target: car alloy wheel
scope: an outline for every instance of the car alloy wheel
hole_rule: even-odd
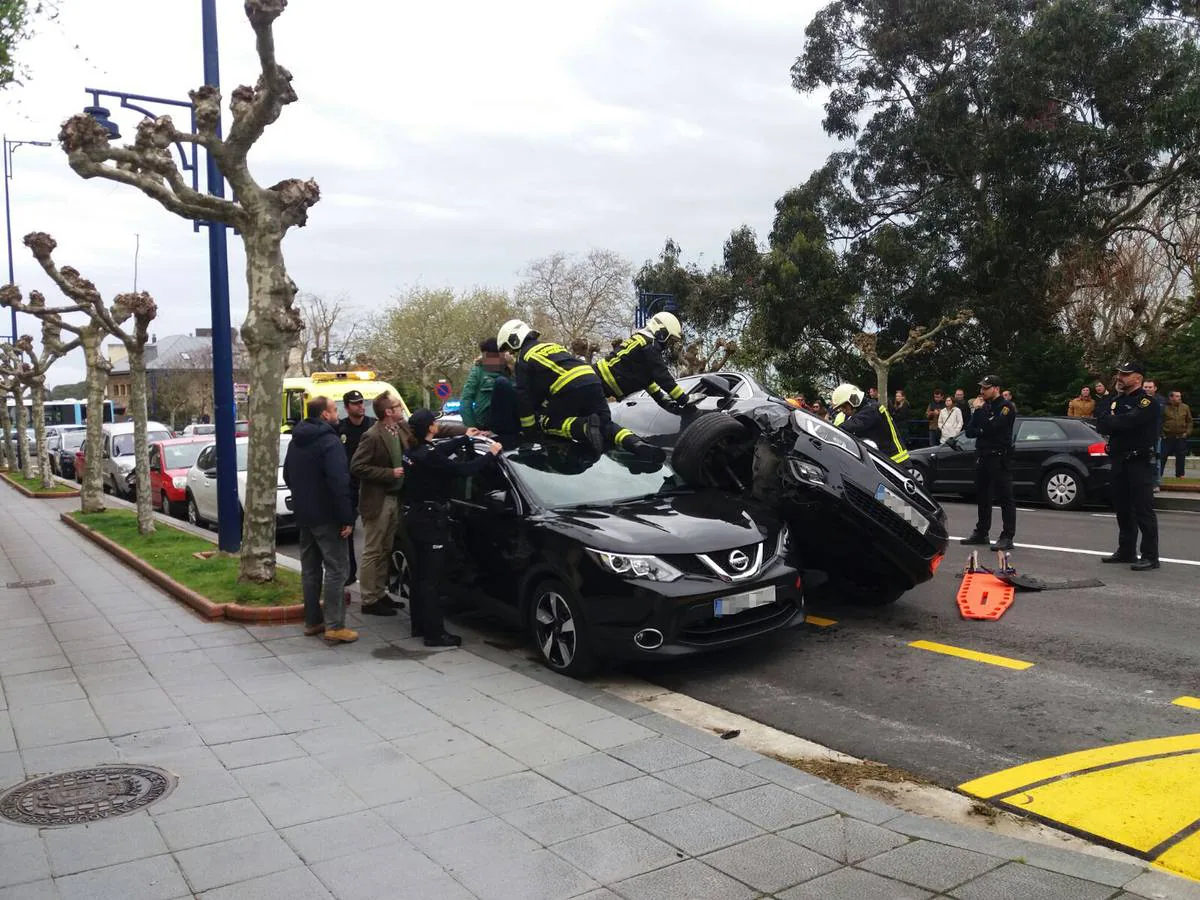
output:
[[[926,483],[926,475],[924,469],[917,465],[913,465],[910,470],[912,479],[921,487],[925,489]]]
[[[187,519],[190,524],[200,527],[204,525],[203,520],[199,513],[194,497],[189,494],[187,502]]]
[[[531,618],[532,634],[543,662],[550,668],[561,673],[578,677],[590,672],[593,662],[585,625],[579,613],[579,602],[565,585],[554,580],[542,584],[535,592]]]
[[[1060,469],[1052,472],[1046,479],[1043,492],[1046,501],[1056,509],[1072,509],[1081,504],[1081,488],[1078,477],[1073,473]]]
[[[160,490],[160,505],[161,511],[165,516],[170,516],[170,502],[165,490]]]

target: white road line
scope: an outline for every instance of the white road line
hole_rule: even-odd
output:
[[[1111,551],[1100,551],[1084,549],[1020,543],[1013,543],[1018,548],[1068,553],[1101,557],[1110,555]],[[1200,567],[1200,561],[1160,557],[1160,562]],[[949,541],[961,541],[962,537],[950,536]]]

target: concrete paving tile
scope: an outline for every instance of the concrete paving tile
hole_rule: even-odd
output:
[[[78,682],[71,681],[57,684],[51,684],[25,688],[15,688],[6,684],[5,693],[9,707],[37,706],[73,700],[85,700],[87,696]],[[71,671],[61,669],[51,671],[57,673]]]
[[[127,755],[146,757],[151,754],[171,754],[202,747],[204,743],[197,731],[190,724],[162,729],[156,729],[113,738],[111,742]]]
[[[333,726],[354,724],[356,720],[345,710],[333,704],[316,704],[314,695],[308,694],[307,705],[270,712],[270,716],[282,730],[286,734]]]
[[[567,900],[599,886],[592,878],[548,850],[538,850],[498,860],[485,868],[470,867],[454,871],[455,876],[476,895],[494,900]]]
[[[275,658],[273,653],[266,647],[252,639],[248,642],[218,645],[214,646],[206,642],[202,635],[194,635],[193,640],[197,646],[204,650],[208,659],[219,667],[226,663],[248,660]]]
[[[832,815],[834,810],[795,792],[774,784],[763,785],[716,798],[713,803],[769,831],[777,831]]]
[[[346,785],[313,759],[301,758],[238,769],[232,774],[277,829],[362,810],[366,806]]]
[[[306,679],[320,694],[335,702],[342,703],[353,700],[397,694],[396,690],[355,665],[333,669],[323,669],[309,675]]]
[[[503,819],[540,843],[546,845],[580,836],[621,824],[622,820],[617,816],[582,797],[566,796],[559,799],[541,803],[503,814]]]
[[[162,689],[156,687],[150,690],[114,695],[97,696],[92,699],[92,705],[110,737],[150,730],[187,725],[187,720]]]
[[[290,737],[282,735],[277,735],[216,745],[212,749],[227,769],[233,769],[306,756],[307,752]]]
[[[491,817],[492,814],[460,791],[449,790],[412,798],[405,801],[376,808],[374,812],[382,817],[401,835],[408,836],[427,834]]]
[[[405,754],[417,761],[423,763],[443,758],[459,753],[486,748],[488,745],[473,735],[455,726],[446,726],[432,731],[426,731],[394,739],[390,742]]]
[[[4,718],[10,718],[17,742],[21,749],[57,744],[70,743],[104,737],[106,731],[87,700],[73,700],[30,708],[11,709]],[[0,752],[14,749],[0,743]],[[0,724],[0,741],[3,741],[4,728]]]
[[[656,737],[654,732],[625,718],[611,716],[582,723],[572,723],[556,726],[566,733],[598,750],[607,750]]]
[[[317,864],[312,867],[313,872],[338,900],[473,900],[472,894],[420,854],[404,846],[378,849]]]
[[[65,650],[66,654],[73,666],[110,661],[137,659],[135,651],[123,642],[121,644],[89,649],[79,649]]]
[[[299,858],[275,832],[269,832],[203,846],[178,852],[175,856],[193,891],[197,893],[301,866]]]
[[[524,771],[528,767],[494,748],[486,746],[480,749],[476,749],[429,761],[425,766],[452,787],[460,787],[503,775]]]
[[[79,619],[64,622],[52,623],[49,627],[55,638],[61,643],[105,635],[112,635],[116,633],[106,618],[99,616],[89,618]]]
[[[749,789],[766,784],[762,779],[719,760],[709,759],[658,772],[657,777],[700,797],[708,799]]]
[[[88,696],[97,699],[104,696],[134,693],[160,689],[158,682],[145,670],[125,672],[117,672],[109,675],[81,676],[81,681]],[[141,667],[140,659],[113,659],[109,662],[135,662]]]
[[[535,737],[501,744],[500,748],[507,754],[531,767],[539,767],[569,759],[589,755],[593,752],[593,748],[565,734],[555,732],[547,737]]]
[[[0,712],[0,752],[14,752],[17,748],[17,744],[15,734],[12,727],[10,713],[6,710]]]
[[[475,867],[486,867],[496,861],[540,849],[540,845],[499,818],[490,817],[450,828],[408,838],[411,844],[435,862],[448,869]],[[471,853],[463,854],[463,847],[471,847]]]
[[[496,701],[493,697],[476,690],[465,683],[442,683],[410,689],[404,692],[410,699],[447,720],[456,724],[485,718],[496,713],[498,708]]]
[[[267,714],[259,712],[253,715],[223,719],[195,724],[196,729],[207,744],[211,745],[224,744],[279,735],[282,730]]]
[[[759,828],[707,802],[671,810],[644,818],[637,821],[638,826],[693,856],[697,856],[759,836],[763,833]]]
[[[311,702],[315,699],[311,689],[311,685],[300,676],[287,670],[279,674],[259,675],[245,679],[230,678],[233,683],[248,696],[256,698],[260,695],[288,689],[294,689],[304,692]]]
[[[1136,877],[1124,886],[1127,891],[1139,897],[1149,898],[1149,900],[1200,900],[1200,883],[1159,872],[1147,871]]]
[[[501,747],[507,743],[524,742],[535,740],[551,740],[561,733],[526,714],[515,710],[499,709],[489,716],[461,723],[461,727],[487,743]]]
[[[57,879],[56,884],[62,900],[97,900],[101,898],[136,898],[140,900],[170,900],[191,895],[190,891],[174,859],[168,854],[93,870]]]
[[[46,849],[36,830],[31,828],[25,828],[26,839],[0,844],[0,887],[7,887],[28,882],[35,882],[50,877],[51,872]]]
[[[632,720],[647,714],[646,708],[606,692],[602,692],[599,696],[593,698],[590,702],[605,709],[612,714]]]
[[[762,760],[760,755],[739,745],[735,740],[724,740],[709,732],[699,730],[690,725],[659,714],[647,714],[643,708],[641,714],[631,717],[636,724],[642,725],[708,755],[739,767],[746,766]]]
[[[991,900],[998,897],[1018,897],[1022,900],[1107,900],[1113,893],[1113,889],[1109,886],[1083,880],[1014,862],[1010,862],[1002,867],[991,871],[949,892],[949,896],[963,900]]]
[[[595,704],[575,698],[568,698],[559,703],[529,711],[531,716],[553,727],[562,729],[566,726],[579,726],[602,719],[612,718],[612,713]]]
[[[657,900],[686,897],[690,900],[749,900],[759,893],[735,881],[724,874],[696,860],[687,860],[668,867],[620,882],[613,887],[629,900]]]
[[[830,783],[826,782],[804,788],[801,793],[854,818],[874,824],[881,825],[899,816],[902,811],[896,808],[860,794]]]
[[[494,697],[499,697],[519,691],[540,686],[539,682],[523,674],[516,672],[507,672],[501,675],[487,676],[467,681],[468,687],[486,695]]]
[[[200,647],[213,648],[240,645],[257,645],[258,641],[254,635],[247,632],[243,627],[224,622],[202,623],[206,627],[192,637]]]
[[[165,854],[167,848],[153,821],[147,814],[141,813],[116,819],[60,829],[46,829],[42,833],[49,856],[52,871],[55,876],[63,876],[143,858]]]
[[[249,696],[242,693],[236,695],[212,694],[200,698],[177,700],[177,706],[194,726],[229,719],[256,715],[262,711],[258,704]]]
[[[321,900],[332,896],[311,871],[306,868],[293,868],[284,871],[247,880],[200,894],[200,900],[278,900],[283,897],[289,900]]]
[[[692,804],[697,800],[694,796],[651,776],[644,776],[630,781],[621,782],[586,792],[583,796],[625,818],[632,820]]]
[[[641,771],[626,763],[603,753],[595,753],[538,768],[539,773],[574,792],[579,793],[608,785],[641,777]]]
[[[622,900],[619,896],[606,888],[602,888],[579,896],[576,900]]]
[[[785,830],[780,835],[838,862],[852,864],[908,843],[906,836],[838,814]]]
[[[267,658],[257,658],[246,660],[236,660],[219,663],[218,666],[225,675],[236,682],[247,687],[247,693],[255,680],[269,676],[286,675],[294,675],[293,670],[275,656]]]
[[[923,900],[932,896],[929,892],[867,872],[850,868],[846,868],[823,876],[776,895],[781,900]],[[999,900],[1002,896],[1006,900],[1029,900],[1018,894],[991,895],[990,900]]]
[[[243,788],[215,757],[205,751],[209,761],[202,764],[191,761],[194,750],[164,755],[152,761],[178,776],[179,782],[174,792],[155,805],[155,811],[159,814],[242,798],[247,795]]]
[[[26,771],[19,752],[14,751],[0,752],[0,790],[7,786],[24,780],[26,776]]]
[[[32,882],[7,888],[0,888],[0,900],[61,900],[60,896],[53,881],[47,880]]]
[[[664,842],[631,824],[627,823],[553,845],[551,850],[601,883],[608,885],[663,867],[684,858],[684,854]]]
[[[504,704],[516,710],[528,712],[532,710],[554,705],[563,701],[567,697],[555,688],[540,684],[501,695],[501,699]]]
[[[372,729],[358,722],[351,724],[319,728],[295,734],[295,742],[309,753],[315,756],[372,746],[380,743],[380,735]]]
[[[838,869],[840,864],[775,835],[764,835],[704,856],[703,862],[763,892],[775,893]]]
[[[20,754],[24,769],[30,777],[105,763],[113,763],[122,759],[121,752],[115,743],[106,737],[92,740],[33,748],[22,750]]]
[[[937,892],[945,892],[1004,864],[1006,860],[940,844],[919,840],[858,863],[860,868]]]
[[[657,737],[618,747],[610,751],[611,755],[649,773],[705,760],[706,755],[684,744],[669,738]]]
[[[260,833],[271,831],[271,825],[250,799],[242,798],[155,815],[154,820],[168,847],[172,852]]]
[[[344,783],[370,808],[402,801],[418,796],[444,791],[448,785],[426,768],[405,756],[391,744],[382,742],[368,747],[341,750],[319,757],[318,761],[337,779]]]
[[[307,865],[398,843],[398,835],[383,818],[372,811],[361,811],[292,827],[283,831],[282,835]]]
[[[493,813],[501,814],[566,796],[565,790],[537,773],[527,771],[478,782],[462,788],[462,792]]]

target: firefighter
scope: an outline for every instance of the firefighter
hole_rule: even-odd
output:
[[[653,316],[643,329],[637,331],[606,357],[596,361],[596,371],[601,377],[606,395],[618,400],[637,391],[644,390],[664,409],[677,414],[683,412],[688,406],[684,390],[674,380],[664,360],[664,351],[671,340],[680,340],[682,335],[680,321],[670,312],[662,312]]]
[[[498,347],[515,353],[518,409],[522,429],[540,428],[546,434],[569,439],[592,447],[596,453],[618,447],[649,461],[660,463],[665,460],[665,452],[660,448],[646,443],[631,431],[613,423],[600,378],[591,366],[574,356],[560,344],[539,340],[540,335],[522,320],[510,320],[501,327],[497,336]]]
[[[878,449],[889,456],[897,465],[906,465],[909,455],[886,408],[876,400],[867,398],[864,392],[853,384],[843,383],[834,390],[831,399],[831,405],[838,413],[834,421],[838,427],[860,439],[872,441]]]

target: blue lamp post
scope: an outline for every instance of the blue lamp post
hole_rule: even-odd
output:
[[[240,547],[240,509],[238,501],[235,426],[236,412],[233,381],[232,329],[230,318],[227,231],[225,223],[207,221],[194,224],[197,231],[202,224],[208,228],[210,295],[213,355],[214,415],[216,434],[218,480],[218,546],[221,551],[236,552]],[[108,119],[109,110],[99,104],[102,97],[119,100],[121,107],[135,110],[152,119],[158,116],[138,104],[145,103],[192,109],[194,133],[194,111],[192,102],[88,88],[93,104],[84,110],[106,129],[114,140],[120,137],[119,127]],[[216,0],[201,0],[202,16],[204,77],[205,85],[220,88],[216,9]],[[197,162],[198,148],[192,143],[189,150],[177,143],[183,171],[191,173],[193,187],[198,189],[199,169]],[[211,153],[207,159],[207,190],[212,196],[225,197],[224,179]],[[221,123],[217,122],[217,136],[222,136]]]
[[[8,284],[15,283],[11,218],[10,205],[10,192],[9,183],[12,177],[12,155],[17,147],[28,144],[32,146],[47,147],[51,146],[50,142],[40,141],[11,141],[4,135],[3,140],[3,168],[5,184],[5,204],[8,259]],[[11,309],[11,342],[15,343],[18,334],[17,313],[15,306]]]

